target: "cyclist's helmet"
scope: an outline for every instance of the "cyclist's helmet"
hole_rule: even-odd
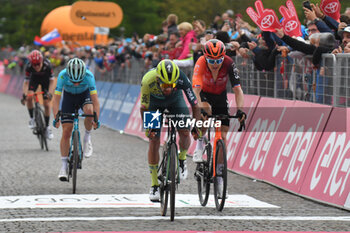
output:
[[[86,72],[86,68],[85,64],[81,59],[77,58],[72,58],[74,59],[69,60],[66,68],[67,73],[71,81],[77,83],[75,82],[80,82],[84,79]]]
[[[219,40],[215,39],[210,39],[209,42],[208,40],[204,46],[203,51],[205,57],[213,59],[218,59],[224,56],[225,54],[225,46],[223,42]]]
[[[40,64],[43,60],[43,56],[41,52],[37,50],[33,50],[28,56],[28,58],[31,64],[34,65]]]
[[[158,63],[156,70],[159,77],[162,83],[171,84],[172,84],[176,83],[180,75],[180,71],[178,66],[172,61],[169,59],[165,59]]]

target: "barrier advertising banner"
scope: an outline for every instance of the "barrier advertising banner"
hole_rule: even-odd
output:
[[[5,92],[7,88],[9,82],[11,78],[11,76],[9,75],[7,75],[3,74],[5,75],[0,75],[0,92]]]
[[[349,115],[350,113],[350,109],[340,108],[334,108],[332,112],[326,127],[307,173],[301,189],[301,194],[319,200],[330,203],[350,209],[350,183],[349,179],[350,171],[350,133],[349,129],[350,121]]]
[[[236,172],[247,175],[247,176],[259,179],[263,179],[263,170],[267,160],[269,161],[272,148],[272,143],[276,137],[277,132],[281,131],[282,125],[281,123],[285,116],[288,107],[292,107],[294,103],[292,101],[268,98],[260,98],[260,100],[256,110],[246,130],[244,138],[234,163],[233,170]]]
[[[305,177],[314,153],[318,144],[332,108],[333,107],[318,104],[296,101],[292,107],[288,107],[281,123],[283,125],[272,142],[271,148],[262,171],[264,181],[272,183],[282,188],[295,192],[299,192],[303,181]]]
[[[129,85],[126,95],[123,101],[119,111],[113,113],[112,118],[114,119],[114,123],[112,124],[112,128],[119,130],[124,130],[125,127],[127,123],[129,117],[137,100],[138,96],[140,92],[140,85]]]
[[[100,115],[102,114],[106,99],[108,98],[109,92],[112,86],[112,83],[101,81],[96,82],[101,84],[97,84],[100,86],[98,90],[98,96],[100,104]]]
[[[137,136],[146,140],[147,139],[145,135],[144,131],[142,131],[143,124],[142,121],[140,114],[140,93],[134,106],[127,123],[124,132],[125,130],[125,133]]]
[[[115,119],[112,119],[112,117],[113,113],[118,112],[119,112],[120,107],[125,97],[128,90],[128,84],[119,83],[110,84],[112,85],[112,87],[106,100],[100,118],[102,122],[106,125],[110,127],[114,124]]]

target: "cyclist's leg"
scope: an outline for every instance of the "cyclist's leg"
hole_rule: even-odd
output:
[[[93,149],[91,139],[91,134],[93,117],[85,117],[84,122],[85,129],[85,133],[83,143],[83,147],[84,157],[88,157],[87,158],[91,156],[93,152]],[[93,115],[93,105],[91,99],[89,90],[86,90],[86,91],[80,94],[79,95],[78,99],[79,103],[79,106],[81,106],[85,114]]]
[[[60,144],[60,151],[62,164],[59,175],[59,179],[62,181],[67,181],[68,179],[68,165],[67,163],[69,154],[70,142],[73,126],[73,117],[63,116],[61,117],[62,127],[62,134]],[[62,105],[61,109],[62,113],[70,113],[74,112],[74,104],[75,104],[73,95],[70,94],[64,91],[63,96]]]
[[[159,129],[153,129],[153,133],[154,131],[156,136],[149,140],[148,159],[148,163],[150,171],[151,179],[151,184],[150,195],[149,197],[151,201],[159,201],[160,199],[160,194],[158,178],[158,170],[159,158],[160,138],[161,130]],[[162,112],[163,110],[160,103],[156,100],[151,97],[149,109],[149,111],[156,111],[158,108]]]
[[[43,97],[44,102],[44,106],[45,112],[44,111],[45,118],[45,122],[47,127],[49,125],[51,109],[51,105],[50,104],[51,100],[47,97],[49,86],[49,79],[45,79],[47,80],[41,80],[40,82],[42,91],[44,92]]]
[[[203,127],[200,129],[202,132],[202,138],[198,138],[197,141],[195,150],[193,156],[193,161],[199,163],[197,162],[202,162],[203,160],[202,156],[205,149],[205,147],[203,137],[205,134],[207,130],[207,128]],[[202,113],[204,112],[209,115],[212,115],[211,104],[209,103],[210,99],[210,98],[207,97],[207,93],[201,91],[200,94],[201,101],[203,106],[205,107],[201,109]],[[203,118],[204,119],[205,119],[204,115]]]
[[[180,124],[177,125],[177,128],[179,136],[179,147],[180,151],[179,156],[180,173],[180,177],[182,180],[186,179],[188,174],[186,160],[187,156],[187,152],[191,142],[190,133],[190,125],[186,125],[186,123],[191,118],[189,110],[184,100],[182,92],[179,92],[179,93],[172,97],[171,103],[169,105],[169,110],[170,114],[175,115],[175,120],[178,121],[183,121],[185,124],[182,125]]]
[[[34,105],[33,103],[34,97],[33,95],[37,88],[38,84],[31,79],[30,78],[29,85],[27,95],[27,107],[30,117],[29,127],[32,128],[33,128],[35,124],[34,121]]]

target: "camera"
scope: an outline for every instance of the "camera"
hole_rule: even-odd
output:
[[[309,1],[304,1],[303,4],[304,7],[312,11],[312,9]]]

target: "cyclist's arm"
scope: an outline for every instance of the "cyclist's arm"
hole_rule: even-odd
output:
[[[92,94],[91,96],[92,104],[93,104],[93,108],[94,112],[96,112],[98,118],[99,118],[100,110],[100,106],[97,93],[96,94]]]
[[[27,95],[28,89],[29,89],[30,73],[28,69],[28,66],[25,71],[25,78],[23,83],[23,87],[22,88],[23,94]]]
[[[59,106],[62,93],[64,82],[64,80],[62,72],[58,75],[56,87],[53,97],[52,104],[52,109],[54,116],[55,118],[59,110]]]
[[[150,102],[150,90],[149,86],[146,81],[144,75],[144,77],[141,83],[141,88],[140,111],[142,122],[143,120],[143,113],[148,110]]]
[[[233,63],[231,67],[229,70],[229,77],[232,87],[232,89],[235,95],[235,97],[237,109],[242,109],[244,104],[244,96],[240,83],[240,79],[239,75],[238,70],[234,64]]]
[[[59,110],[59,106],[61,98],[61,95],[54,94],[52,102],[52,109],[54,117],[56,117],[57,114]]]
[[[49,64],[48,70],[50,79],[49,86],[49,90],[48,90],[51,95],[53,96],[55,87],[54,85],[55,83],[55,77],[53,75],[53,70],[51,64]]]

